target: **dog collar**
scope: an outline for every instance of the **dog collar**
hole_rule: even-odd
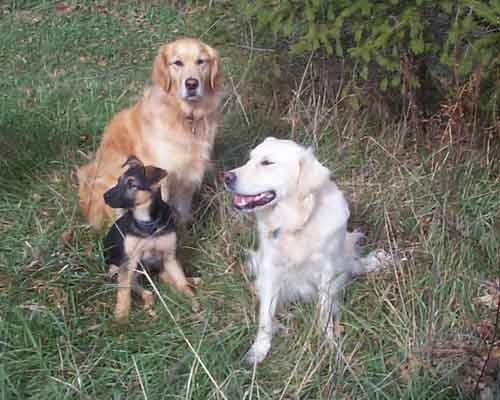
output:
[[[152,235],[160,226],[160,224],[161,218],[159,217],[154,220],[150,221],[140,221],[136,220],[134,221],[137,227],[140,231],[149,234],[147,235]]]

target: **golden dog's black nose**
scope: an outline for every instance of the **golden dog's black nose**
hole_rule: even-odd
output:
[[[197,89],[199,85],[199,80],[194,78],[187,78],[185,82],[185,86],[187,90],[193,91]]]

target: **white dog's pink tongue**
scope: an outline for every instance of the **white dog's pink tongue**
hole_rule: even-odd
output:
[[[254,196],[245,196],[237,194],[234,197],[234,204],[239,207],[242,207],[251,202],[253,197],[256,197]]]
[[[236,194],[234,197],[234,204],[239,207],[243,207],[250,203],[255,202],[262,198],[264,196],[264,192],[260,194],[256,195],[244,195]]]

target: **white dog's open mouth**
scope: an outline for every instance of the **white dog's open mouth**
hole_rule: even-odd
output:
[[[233,201],[236,208],[243,211],[250,211],[254,209],[268,204],[274,200],[277,194],[273,191],[267,191],[254,195],[247,195],[235,194]]]

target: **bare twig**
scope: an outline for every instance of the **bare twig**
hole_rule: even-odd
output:
[[[145,390],[145,387],[142,380],[137,364],[134,356],[132,356],[132,360],[134,365],[134,368],[136,372],[139,382],[144,398],[146,400],[148,399],[147,394]]]
[[[496,343],[497,334],[499,326],[500,310],[500,296],[497,299],[496,320],[495,318],[494,332],[488,352],[487,356],[484,362],[482,367],[481,372],[477,379],[474,391],[475,398],[478,394],[479,385],[481,380],[484,375],[486,367],[490,361],[491,355]]]

